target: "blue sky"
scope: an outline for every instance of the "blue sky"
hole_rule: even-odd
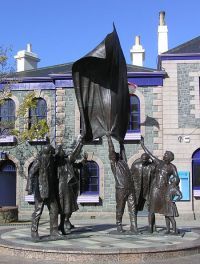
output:
[[[32,43],[33,48],[33,52],[37,53],[41,59],[38,67],[42,67],[75,61],[86,54],[105,38],[106,35],[112,31],[112,25],[114,21],[120,40],[121,44],[127,63],[131,63],[129,51],[133,44],[136,35],[141,35],[141,43],[146,51],[146,57],[144,66],[149,67],[156,68],[157,54],[157,37],[158,17],[159,11],[166,11],[166,22],[169,32],[169,48],[172,48],[182,43],[200,35],[200,21],[199,16],[200,4],[200,0],[96,0],[1,0],[0,4],[1,10],[0,45],[6,47],[12,47],[12,55],[16,54],[18,50],[22,50],[26,48],[26,43]]]

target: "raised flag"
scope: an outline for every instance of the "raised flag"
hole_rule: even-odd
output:
[[[72,68],[72,72],[75,91],[78,104],[81,116],[82,124],[82,134],[86,142],[90,142],[97,138],[101,137],[107,134],[109,134],[120,141],[124,139],[126,132],[129,119],[129,95],[127,79],[127,72],[126,63],[115,27],[114,28],[113,32],[107,35],[105,39],[93,50],[85,56],[74,63]]]

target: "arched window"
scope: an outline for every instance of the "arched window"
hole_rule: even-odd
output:
[[[192,157],[192,181],[194,193],[194,196],[196,196],[200,197],[200,149],[197,149],[199,150],[195,151]]]
[[[34,107],[30,109],[29,110],[29,128],[34,124],[38,122],[40,120],[45,119],[46,121],[47,117],[47,106],[46,101],[42,98],[37,98],[33,99],[36,101],[36,107]]]
[[[8,160],[3,162],[2,162],[0,166],[0,206],[15,206],[16,204],[16,169],[15,165],[12,161]]]
[[[140,132],[140,103],[139,98],[135,95],[130,95],[130,116],[128,128],[127,132],[129,133]]]
[[[13,129],[15,126],[15,102],[11,99],[7,99],[1,104],[0,105],[0,134],[8,134],[9,129]]]
[[[99,167],[97,163],[93,161],[87,161],[87,164],[82,167],[80,171],[80,194],[99,194]]]

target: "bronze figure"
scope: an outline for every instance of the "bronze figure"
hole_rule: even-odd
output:
[[[156,157],[145,147],[144,143],[144,139],[142,136],[141,141],[141,145],[145,152],[148,154],[155,164],[156,168],[155,169],[155,176],[153,181],[152,184],[150,192],[150,202],[149,207],[150,217],[151,229],[153,233],[153,227],[155,224],[155,217],[154,213],[157,213],[165,215],[167,214],[167,206],[166,195],[169,183],[169,181],[170,177],[175,178],[176,182],[180,182],[176,167],[171,163],[174,159],[174,154],[170,151],[166,151],[163,157],[163,160],[161,160]]]
[[[66,228],[69,232],[69,230],[74,227],[71,223],[70,220],[72,213],[78,210],[77,198],[78,194],[79,179],[77,179],[77,174],[75,173],[74,164],[83,146],[82,141],[82,137],[80,136],[77,141],[77,143],[74,149],[68,150],[66,154],[60,144],[56,151],[56,162],[58,182],[59,204],[60,205],[61,217],[59,228],[61,230],[62,234],[67,235]]]
[[[54,237],[55,236],[59,236],[58,227],[58,205],[56,197],[56,190],[55,186],[57,185],[56,180],[56,176],[54,164],[54,159],[52,151],[53,151],[53,147],[51,145],[43,146],[43,149],[36,159],[34,161],[31,167],[29,172],[27,186],[26,190],[27,190],[29,195],[34,194],[35,204],[35,209],[32,215],[32,219],[31,234],[32,239],[37,240],[39,239],[38,230],[39,221],[43,211],[44,205],[47,205],[49,211],[50,221],[50,235]]]
[[[166,212],[165,216],[166,224],[166,234],[169,234],[170,232],[170,222],[172,225],[173,234],[177,234],[178,232],[176,225],[175,217],[177,217],[179,216],[177,208],[175,202],[181,200],[182,198],[182,193],[179,188],[178,183],[179,185],[179,181],[177,181],[177,179],[172,177],[169,181],[170,183],[168,186],[166,196]]]
[[[136,205],[136,200],[135,196],[133,180],[132,179],[130,170],[127,163],[124,146],[121,142],[120,145],[120,153],[116,153],[114,147],[112,140],[110,136],[107,136],[108,140],[109,152],[109,156],[111,167],[113,173],[115,178],[116,198],[116,217],[117,231],[119,232],[123,232],[122,224],[122,220],[126,203],[127,201],[129,215],[130,219],[130,231],[136,233],[137,231]]]
[[[149,211],[150,195],[150,190],[154,176],[155,171],[155,167],[154,163],[150,160],[150,158],[149,154],[145,153],[143,153],[140,158],[134,161],[131,167],[131,174],[133,178],[136,196],[136,201],[137,205],[136,209],[137,213],[143,210],[145,205],[146,205],[147,210]],[[149,216],[149,230],[151,230],[151,226],[150,222],[151,218],[151,213]]]

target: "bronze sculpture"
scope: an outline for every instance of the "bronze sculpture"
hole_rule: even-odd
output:
[[[154,177],[155,167],[154,163],[150,160],[150,158],[149,154],[145,153],[143,153],[140,158],[134,161],[131,167],[131,174],[133,178],[136,196],[136,202],[137,204],[136,211],[142,211],[144,208],[145,203],[148,211],[149,211],[150,197],[150,191],[152,183]],[[150,213],[148,218],[149,222],[149,229],[151,232],[151,215]]]
[[[166,196],[170,177],[176,178],[175,179],[178,184],[179,180],[180,182],[176,167],[170,162],[174,160],[174,154],[170,151],[166,151],[163,157],[163,160],[161,160],[156,157],[145,147],[144,143],[144,139],[142,136],[141,141],[141,145],[145,152],[148,154],[155,164],[156,168],[155,169],[155,175],[150,192],[150,203],[149,208],[150,216],[150,224],[151,230],[153,233],[153,228],[155,224],[155,217],[154,213],[157,213],[165,215],[167,214],[167,205]]]
[[[119,232],[123,232],[122,224],[122,220],[126,203],[127,201],[129,215],[130,219],[130,231],[136,233],[137,233],[137,228],[136,205],[136,201],[134,189],[134,186],[129,167],[128,166],[125,153],[124,145],[120,142],[120,153],[116,153],[114,147],[111,137],[112,136],[107,136],[108,140],[109,152],[109,157],[112,171],[115,178],[116,198],[116,219],[117,231]]]
[[[54,164],[53,149],[52,145],[48,145],[43,147],[43,149],[34,161],[30,169],[29,174],[26,191],[27,190],[29,195],[34,193],[35,205],[35,209],[32,215],[31,236],[33,240],[39,240],[38,229],[39,222],[43,211],[44,205],[47,205],[49,211],[50,221],[50,233],[51,237],[56,237],[60,236],[58,230],[58,205],[56,197],[56,190],[55,186],[57,185],[56,180],[56,176]]]
[[[172,225],[173,234],[177,234],[178,232],[176,225],[175,217],[177,217],[179,216],[177,208],[175,202],[181,200],[182,198],[182,193],[180,190],[178,185],[179,183],[176,178],[170,178],[169,180],[170,184],[168,186],[166,196],[166,212],[165,216],[166,224],[166,234],[169,234],[170,232],[170,222]],[[175,196],[177,198],[174,200]]]
[[[57,174],[58,180],[58,192],[60,209],[61,213],[59,229],[63,235],[67,235],[66,228],[69,232],[69,230],[74,227],[71,223],[70,220],[72,213],[78,210],[77,198],[78,194],[78,183],[79,179],[77,179],[76,174],[74,168],[74,163],[79,155],[83,145],[81,136],[78,137],[77,143],[74,149],[69,150],[65,153],[61,145],[58,146],[55,157],[56,159]]]

